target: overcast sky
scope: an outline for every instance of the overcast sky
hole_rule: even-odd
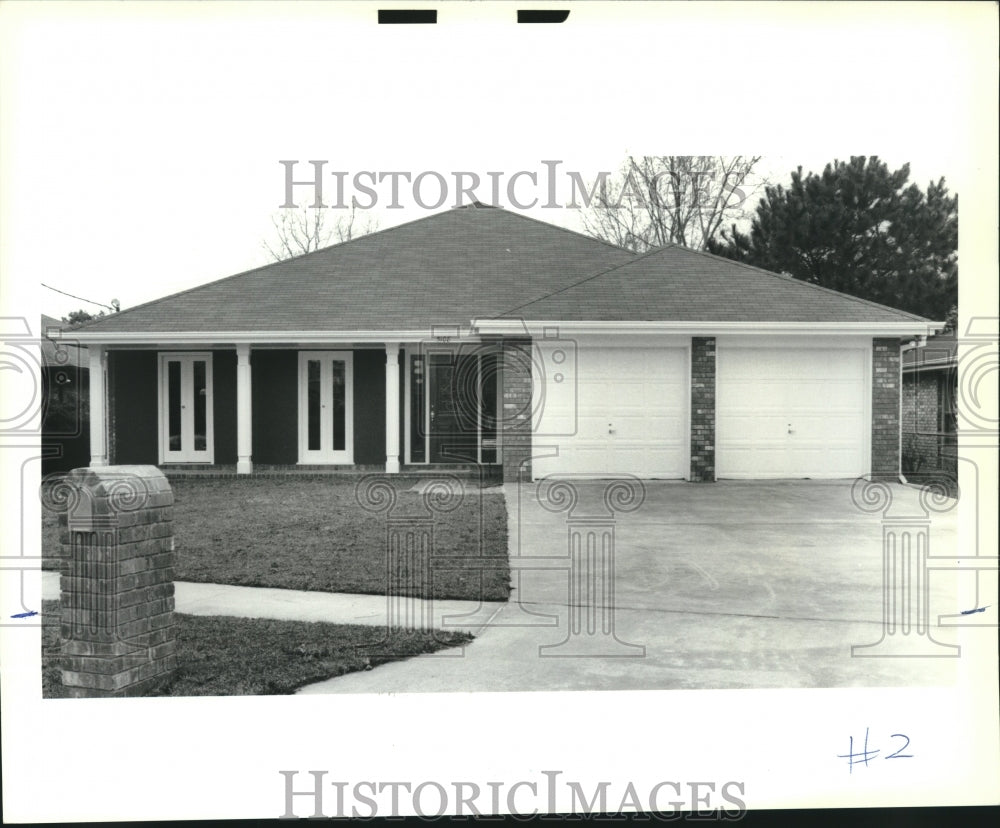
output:
[[[893,41],[885,41],[889,14],[851,4],[850,14],[818,7],[769,17],[741,4],[725,4],[724,13],[707,4],[619,5],[614,28],[599,3],[577,6],[564,26],[516,26],[513,5],[446,4],[435,27],[376,27],[373,10],[303,4],[119,4],[3,3],[2,8],[2,258],[5,311],[26,300],[57,317],[86,304],[36,287],[40,282],[103,303],[117,297],[124,308],[270,261],[260,242],[271,232],[270,217],[283,201],[283,159],[327,161],[327,171],[480,172],[545,171],[542,160],[561,160],[559,172],[613,170],[626,154],[764,153],[761,171],[782,183],[797,164],[816,171],[835,157],[878,153],[893,169],[908,160],[918,184],[944,175],[955,192],[970,173],[971,52],[968,28],[950,32],[931,16],[892,14]],[[403,182],[403,209],[374,211],[382,228],[426,215]],[[578,210],[535,208],[529,215],[581,230]],[[895,49],[911,56],[903,74]],[[607,59],[609,43],[630,43]],[[546,196],[522,180],[518,191]],[[929,54],[953,56],[949,61],[916,59]]]

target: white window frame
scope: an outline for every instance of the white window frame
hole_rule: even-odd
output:
[[[323,350],[319,351],[298,351],[298,465],[349,465],[354,463],[353,398],[353,350]],[[327,438],[332,445],[332,435],[328,433],[333,426],[325,418],[321,424],[321,448],[317,450],[308,450],[308,361],[319,360],[321,364],[321,395],[330,391],[330,362],[336,359],[345,362],[345,450],[339,451],[322,447]],[[323,400],[320,404],[326,404],[330,400]]]
[[[183,463],[197,463],[214,464],[214,398],[213,375],[213,352],[168,352],[159,352],[158,365],[158,447],[160,464]],[[206,449],[202,451],[172,452],[169,448],[168,424],[169,420],[168,408],[169,396],[167,362],[178,361],[181,365],[181,393],[183,401],[189,391],[193,391],[193,367],[185,370],[185,365],[192,366],[198,359],[206,362]],[[185,388],[186,381],[192,384]],[[182,434],[184,429],[182,413]],[[193,410],[191,416],[193,424]]]
[[[430,461],[430,355],[450,353],[454,355],[462,354],[461,345],[447,346],[435,343],[433,347],[428,349],[410,347],[401,363],[401,370],[405,370],[404,389],[404,413],[405,421],[404,438],[404,462],[409,465],[443,465]],[[422,417],[424,461],[412,461],[411,422],[412,410],[412,359],[415,355],[423,359],[424,393]],[[497,425],[496,442],[496,460],[485,465],[502,466],[502,348],[489,349],[497,356],[497,384],[495,417]],[[477,463],[483,464],[482,425],[481,400],[477,400]],[[482,388],[482,359],[486,351],[477,351],[478,390]]]

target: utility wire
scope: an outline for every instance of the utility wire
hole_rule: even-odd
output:
[[[69,297],[105,308],[117,312],[117,309],[111,306],[81,297],[62,291],[40,282],[41,286],[53,291]]]

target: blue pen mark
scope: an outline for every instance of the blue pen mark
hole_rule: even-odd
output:
[[[854,766],[870,767],[870,763],[882,753],[881,749],[873,747],[869,749],[870,728],[866,727],[863,746],[860,750],[855,750],[855,741],[852,734],[849,738],[849,754],[837,754],[837,758],[848,759],[849,773],[853,773]],[[887,760],[891,759],[914,758],[914,754],[904,753],[908,749],[911,741],[908,735],[900,733],[892,733],[889,738],[902,740],[903,744],[891,753],[882,755],[882,758]]]
[[[906,758],[913,758],[913,754],[906,754],[902,752],[904,750],[910,745],[910,738],[904,734],[891,734],[891,738],[900,738],[905,740],[905,744],[893,753],[884,757],[885,759]]]
[[[853,773],[853,769],[854,765],[863,762],[866,767],[869,766],[869,761],[877,756],[881,751],[877,749],[869,750],[868,747],[870,728],[866,728],[863,751],[856,752],[854,748],[854,743],[853,734],[849,738],[849,754],[837,754],[838,758],[847,758],[849,766],[849,773]]]
[[[22,618],[30,617],[38,615],[38,611],[32,611],[11,615],[10,617],[15,619]]]
[[[985,611],[990,605],[986,606],[972,609],[959,612],[963,615],[968,615]]]

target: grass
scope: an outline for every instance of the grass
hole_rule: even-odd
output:
[[[385,594],[387,587],[386,514],[367,511],[355,499],[356,478],[290,477],[179,480],[171,481],[175,496],[176,580],[347,593]],[[510,575],[507,554],[507,515],[502,493],[467,486],[463,502],[454,511],[433,513],[434,556],[440,556],[429,580],[424,579],[402,592],[424,597],[503,601],[510,595]],[[401,476],[391,480],[397,497],[391,518],[415,518],[426,514],[420,493],[410,490],[418,480]],[[57,569],[60,555],[56,514],[43,510],[43,569]]]
[[[352,672],[370,669],[384,663],[467,643],[473,639],[469,634],[438,631],[423,633],[400,633],[385,640],[385,629],[380,627],[208,616],[193,616],[177,613],[177,651],[179,668],[173,682],[150,695],[161,696],[285,695],[305,685]],[[42,698],[66,698],[58,664],[60,642],[59,601],[43,601],[42,606]]]

